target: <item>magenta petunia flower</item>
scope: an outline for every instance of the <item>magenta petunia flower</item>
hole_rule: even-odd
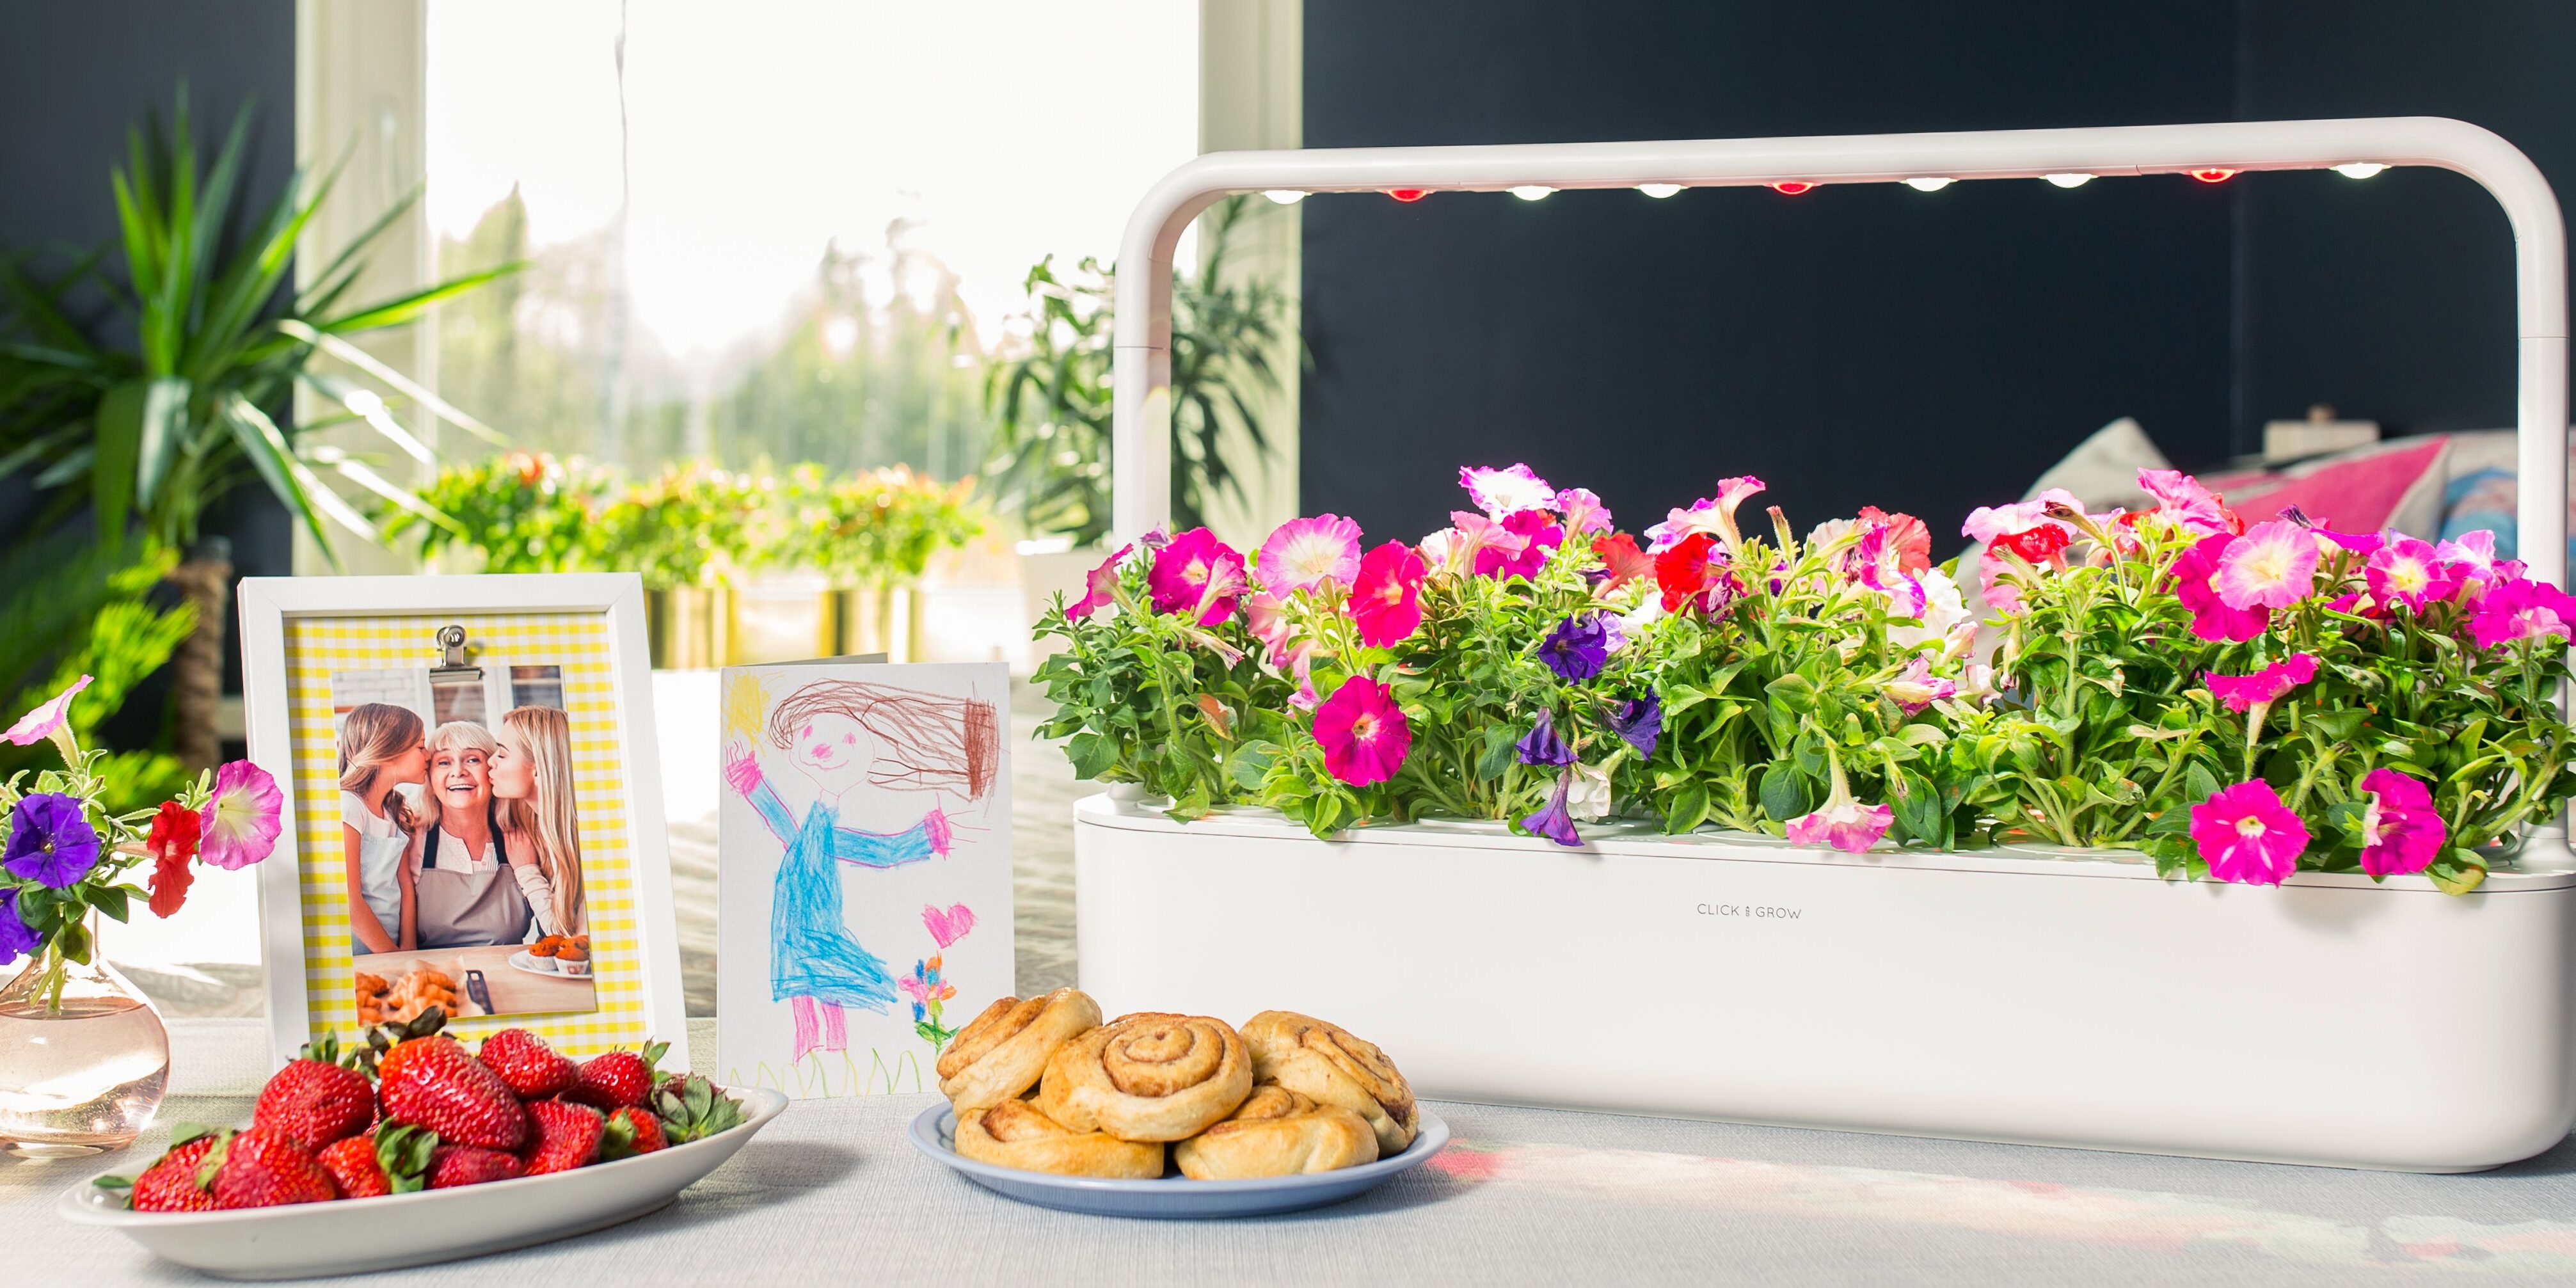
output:
[[[2524,567],[2519,561],[2498,559],[2493,531],[2481,529],[2462,534],[2459,538],[2442,540],[2435,548],[2435,559],[2452,567],[2462,583],[2460,598],[2465,602],[2474,602],[2490,588],[2520,577]]]
[[[1556,500],[1556,492],[1524,464],[1517,463],[1508,468],[1466,467],[1459,471],[1459,482],[1469,491],[1474,502],[1491,518],[1498,520],[1517,511],[1551,508]]]
[[[2054,528],[2070,542],[2078,533],[2064,522],[2049,517],[2052,506],[2082,510],[2082,501],[2063,488],[2051,488],[2028,500],[1997,507],[1980,507],[1970,513],[1962,528],[1962,535],[1990,545],[2010,537],[2018,536],[2043,528]]]
[[[2309,832],[2268,783],[2258,780],[2222,788],[2204,802],[2191,807],[2190,835],[2214,878],[2226,882],[2278,885],[2296,869],[2296,861],[2310,842]]]
[[[2137,476],[2138,485],[2159,502],[2155,514],[2188,532],[2200,535],[2231,532],[2232,525],[2222,502],[2193,476],[2176,470],[2140,469]]]
[[[2274,520],[2253,527],[2220,555],[2217,573],[2212,582],[2222,603],[2237,610],[2288,608],[2313,593],[2320,554],[2317,538],[2308,530],[2286,520]]]
[[[1506,557],[1517,558],[1529,544],[1526,537],[1508,529],[1500,522],[1472,512],[1456,511],[1451,514],[1453,527],[1447,531],[1455,535],[1441,542],[1444,548],[1437,566],[1444,572],[1469,572],[1483,565],[1487,550],[1501,550]],[[1439,533],[1424,541],[1425,552],[1430,551]]]
[[[2269,704],[2284,696],[2292,689],[2314,679],[2319,661],[2313,654],[2299,653],[2250,675],[2228,676],[2213,672],[2205,673],[2204,680],[2210,690],[2231,712],[2243,712],[2258,704]]]
[[[2368,555],[2364,571],[2369,593],[2380,605],[2400,601],[2419,613],[2430,604],[2450,600],[2461,588],[2460,567],[2440,560],[2433,545],[2417,538],[2396,537]]]
[[[1120,564],[1135,547],[1124,544],[1087,574],[1085,594],[1065,610],[1068,618],[1083,619],[1113,602]]]
[[[1564,531],[1547,512],[1524,509],[1507,516],[1502,521],[1502,530],[1521,541],[1518,550],[1508,553],[1498,546],[1487,546],[1477,552],[1472,569],[1478,576],[1535,578],[1545,565],[1548,555],[1562,544]]]
[[[218,767],[209,800],[201,812],[200,862],[231,871],[263,861],[272,852],[280,834],[283,796],[270,774],[249,761],[232,761]]]
[[[2576,600],[2553,585],[2518,578],[2495,586],[2480,601],[2469,623],[2469,634],[2479,648],[2492,649],[2509,642],[2550,635],[2569,638],[2576,623]]]
[[[1153,606],[1157,612],[1186,616],[1203,626],[1213,626],[1229,619],[1247,585],[1243,557],[1217,539],[1207,528],[1201,527],[1179,534],[1155,553],[1147,578]]]
[[[1863,804],[1842,791],[1822,808],[1789,821],[1786,827],[1787,838],[1794,843],[1825,846],[1850,853],[1865,853],[1880,841],[1892,825],[1893,817],[1891,806]]]
[[[1753,476],[1736,476],[1720,480],[1717,497],[1699,499],[1690,507],[1669,510],[1667,522],[1648,527],[1649,552],[1661,552],[1695,533],[1706,533],[1732,548],[1741,542],[1734,516],[1742,501],[1766,489],[1763,481]]]
[[[2359,860],[2364,872],[2380,877],[2420,872],[2431,864],[2447,838],[2447,827],[2434,807],[2429,788],[2410,776],[2388,769],[2375,769],[2364,776],[2360,785],[2367,798],[2360,825],[2364,846]]]
[[[2222,533],[2202,538],[2176,560],[2172,570],[2176,579],[2175,594],[2185,609],[2193,613],[2192,632],[2207,641],[2247,642],[2261,635],[2270,622],[2269,608],[2233,608],[2220,597],[2215,582],[2223,556],[2240,538]]]
[[[1325,753],[1327,769],[1336,779],[1358,787],[1390,779],[1403,764],[1411,744],[1409,725],[1388,687],[1364,676],[1350,676],[1318,706],[1314,718],[1314,735]]]
[[[91,675],[83,674],[64,690],[23,715],[0,739],[19,746],[26,746],[52,736],[65,725],[73,699],[92,683]]]
[[[1929,659],[1918,655],[1909,661],[1903,670],[1883,687],[1883,692],[1909,717],[1927,708],[1933,701],[1951,698],[1957,694],[1957,685],[1952,679],[1932,677]]]
[[[1347,607],[1357,629],[1362,644],[1369,647],[1389,647],[1411,636],[1419,627],[1423,616],[1419,601],[1420,590],[1429,568],[1423,557],[1401,543],[1389,541],[1363,556]]]
[[[1588,489],[1574,488],[1557,492],[1552,507],[1561,515],[1564,531],[1570,537],[1579,538],[1590,532],[1609,533],[1614,527],[1611,514],[1597,494]]]
[[[1253,567],[1256,580],[1274,595],[1284,596],[1330,583],[1347,587],[1359,574],[1361,530],[1357,522],[1328,513],[1312,517],[1293,519],[1277,527],[1260,548]]]

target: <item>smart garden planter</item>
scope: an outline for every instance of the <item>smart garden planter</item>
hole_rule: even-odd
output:
[[[1113,1011],[1150,1006],[1237,1017],[1278,1006],[1325,1014],[1388,1047],[1424,1095],[2100,1148],[2425,1171],[2481,1170],[2549,1149],[2576,1123],[2576,864],[2555,827],[2536,834],[2470,895],[2444,895],[2423,878],[2300,873],[2278,888],[2164,881],[2139,857],[2035,850],[1845,854],[1746,836],[1593,828],[1577,850],[1470,822],[1359,827],[1327,842],[1268,812],[1230,810],[1184,825],[1139,802],[1098,796],[1076,807],[1080,981]],[[1121,533],[1141,533],[1167,506],[1168,260],[1189,217],[1226,192],[1759,185],[2429,165],[2465,172],[2495,193],[2516,230],[2520,320],[2521,546],[2534,580],[2564,581],[2566,378],[2565,240],[2556,199],[2529,160],[2494,134],[2453,120],[2407,118],[1831,138],[1213,154],[1176,170],[1149,194],[1128,228],[1119,283],[1115,505]]]

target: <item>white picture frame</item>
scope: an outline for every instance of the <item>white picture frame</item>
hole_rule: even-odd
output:
[[[658,806],[663,797],[644,587],[635,573],[444,576],[344,576],[244,578],[237,590],[248,758],[274,777],[284,795],[281,854],[260,866],[259,895],[263,973],[273,1060],[283,1062],[312,1037],[316,1017],[309,1001],[300,819],[309,810],[337,811],[337,801],[307,801],[294,767],[294,694],[289,682],[289,624],[299,619],[452,616],[470,625],[474,618],[533,614],[600,615],[604,620],[617,755],[624,781],[626,853],[635,904],[636,960],[646,1030],[624,1045],[640,1045],[645,1037],[670,1044],[662,1067],[691,1069],[666,828]],[[423,658],[429,658],[432,640],[423,637]]]

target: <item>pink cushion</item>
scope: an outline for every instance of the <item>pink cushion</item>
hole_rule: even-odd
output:
[[[2440,469],[2448,438],[2436,436],[2416,444],[2335,460],[2287,473],[2252,473],[2203,478],[2249,525],[2276,518],[2285,508],[2296,505],[2315,524],[2359,534],[2390,527],[2410,492],[2428,484],[2437,494],[2441,479],[2426,480],[2427,473]],[[2437,535],[2438,517],[2431,530],[2410,535]]]

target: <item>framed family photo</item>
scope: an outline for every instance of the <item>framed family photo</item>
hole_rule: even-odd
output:
[[[273,1054],[283,1059],[316,1034],[408,1020],[437,1005],[462,1037],[522,1026],[572,1055],[666,1040],[670,1067],[687,1068],[685,1021],[653,714],[643,586],[632,573],[509,576],[249,578],[240,583],[248,754],[281,784],[293,861],[262,866],[261,912]]]

